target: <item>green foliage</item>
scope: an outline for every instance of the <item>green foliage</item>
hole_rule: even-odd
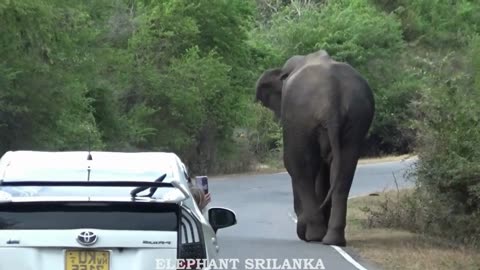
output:
[[[377,4],[388,11],[397,14],[402,21],[405,39],[409,41],[416,41],[428,46],[435,48],[441,48],[446,46],[459,47],[464,46],[467,44],[471,34],[480,32],[480,27],[478,23],[480,19],[480,6],[477,1],[467,0],[449,1],[451,0],[434,0],[430,1],[420,0],[398,0],[394,1],[374,0]]]
[[[152,94],[150,102],[160,107],[154,117],[155,126],[159,127],[159,136],[157,140],[167,142],[178,151],[183,150],[194,142],[199,131],[209,122],[220,130],[232,129],[229,122],[234,116],[230,108],[235,96],[229,90],[229,75],[230,67],[222,62],[214,52],[205,57],[200,57],[198,47],[187,51],[185,55],[178,59],[173,60],[168,72],[160,77],[158,89]]]
[[[421,149],[422,161],[418,171],[420,182],[428,188],[441,195],[452,200],[451,207],[459,207],[456,213],[470,213],[477,210],[480,205],[480,197],[478,193],[478,188],[480,184],[480,167],[478,163],[480,152],[478,145],[480,141],[480,113],[479,105],[480,99],[480,92],[474,83],[480,72],[476,63],[471,61],[470,55],[477,53],[480,44],[477,38],[472,41],[470,49],[466,56],[456,55],[450,55],[438,62],[432,64],[430,68],[435,83],[432,88],[427,88],[422,94],[422,98],[418,107],[423,116],[419,124],[421,132],[419,138]],[[457,68],[462,65],[462,69]]]
[[[356,1],[335,1],[327,4],[317,5],[310,4],[301,6],[288,6],[273,17],[270,27],[258,33],[258,38],[267,43],[276,46],[284,59],[296,54],[306,54],[319,49],[325,49],[333,56],[339,60],[348,62],[356,66],[365,65],[373,59],[382,59],[386,57],[391,57],[392,53],[402,48],[402,41],[400,23],[393,17],[386,16],[369,5],[364,1],[358,0]]]
[[[415,177],[417,185],[414,193],[401,199],[397,204],[386,200],[379,211],[369,211],[373,226],[397,227],[414,231],[448,238],[470,244],[478,245],[480,232],[478,225],[480,221],[480,150],[478,146],[480,142],[480,91],[478,84],[480,69],[478,58],[480,40],[477,36],[471,40],[468,48],[461,52],[424,59],[420,66],[428,82],[414,106],[417,112],[418,146],[419,161],[411,174]]]
[[[184,51],[197,42],[200,32],[194,19],[189,16],[184,16],[184,10],[193,8],[191,1],[183,0],[173,0],[171,1],[162,1],[146,4],[139,2],[136,8],[139,15],[134,18],[136,29],[132,36],[129,40],[129,44],[132,49],[136,65],[152,65],[161,69],[168,65],[170,60],[175,57],[182,55]]]
[[[94,34],[89,27],[90,17],[81,10],[74,10],[64,6],[61,2],[48,4],[36,1],[6,1],[1,5],[0,32],[1,77],[0,112],[1,151],[19,148],[42,148],[53,149],[76,148],[87,145],[88,135],[94,144],[100,143],[94,120],[91,113],[90,101],[85,95],[86,86],[82,78],[71,75],[92,63],[89,53],[85,50],[77,50],[93,39]]]
[[[371,228],[389,228],[405,230],[425,235],[448,240],[459,244],[466,245],[478,248],[480,243],[480,231],[478,225],[480,221],[480,215],[476,213],[469,215],[455,213],[448,205],[449,201],[447,199],[441,198],[424,189],[417,189],[412,192],[401,192],[395,195],[387,195],[380,203],[377,207],[366,207],[362,210],[367,213],[367,219],[364,226]]]
[[[478,135],[473,131],[465,131],[462,126],[477,120],[471,117],[476,99],[462,95],[460,89],[480,89],[480,76],[477,71],[480,65],[478,38],[471,39],[478,31],[479,5],[467,0],[456,1],[435,0],[435,5],[425,0],[351,0],[328,1],[318,0],[200,0],[132,1],[128,0],[46,1],[20,1],[0,0],[0,152],[15,149],[85,149],[90,140],[94,148],[114,150],[161,150],[177,152],[188,162],[193,172],[241,171],[255,161],[265,162],[272,157],[281,158],[282,133],[271,112],[253,102],[255,81],[265,69],[282,65],[290,56],[324,49],[340,61],[347,61],[365,75],[375,92],[377,112],[367,148],[370,154],[411,151],[418,130],[422,130],[419,145],[428,145],[441,140],[439,134],[444,134],[441,143],[460,150],[447,152],[433,151],[430,156],[443,155],[446,160],[435,160],[435,165],[447,164],[452,157],[477,157],[469,148],[476,143],[469,138]],[[474,161],[450,168],[456,172],[467,171],[466,177],[476,174]],[[454,121],[446,127],[445,111],[435,109],[446,101]],[[459,52],[446,60],[453,62],[451,66],[439,60],[451,51]],[[460,57],[470,40],[474,40],[468,57]],[[473,195],[480,193],[477,184],[467,185]],[[432,176],[432,182],[448,174],[442,170],[435,170],[440,174]],[[429,125],[414,125],[414,119],[429,121]],[[433,125],[431,112],[442,116]],[[437,98],[430,103],[426,102],[430,96]]]
[[[249,139],[252,150],[261,162],[265,162],[274,154],[279,150],[283,148],[283,133],[280,125],[269,110],[259,104],[252,105],[252,109],[255,113],[256,117],[250,124],[251,126],[250,132],[243,133],[243,136]]]
[[[84,1],[76,3],[60,0],[47,2],[37,1],[4,1],[0,2],[0,25],[0,110],[1,152],[19,148],[52,149],[85,149],[90,140],[94,148],[116,150],[140,149],[174,151],[186,157],[191,164],[196,162],[208,151],[202,170],[212,167],[216,155],[231,154],[232,148],[224,147],[232,142],[234,128],[247,122],[251,117],[246,109],[250,99],[247,92],[250,86],[244,82],[254,80],[253,63],[249,61],[250,48],[246,43],[253,18],[255,7],[251,1],[188,1],[184,0],[154,1]]]

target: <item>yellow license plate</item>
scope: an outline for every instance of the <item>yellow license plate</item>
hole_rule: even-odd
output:
[[[65,270],[110,270],[110,254],[108,251],[90,250],[67,250],[65,254],[66,258],[66,265]]]

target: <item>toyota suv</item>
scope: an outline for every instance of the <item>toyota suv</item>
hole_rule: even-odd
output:
[[[73,152],[10,151],[0,159],[0,270],[122,270],[199,269],[204,267],[199,261],[215,259],[219,250],[216,238],[216,230],[237,224],[235,213],[227,208],[215,208],[199,209],[188,187],[188,173],[184,164],[175,153],[151,152],[132,153],[79,151]]]

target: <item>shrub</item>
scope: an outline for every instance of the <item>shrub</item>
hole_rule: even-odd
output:
[[[480,185],[480,150],[478,146],[480,142],[480,115],[480,90],[475,88],[475,79],[480,71],[471,60],[473,55],[478,49],[479,44],[478,38],[472,40],[470,49],[462,58],[462,54],[452,54],[431,66],[433,79],[436,83],[430,88],[426,88],[417,107],[423,116],[419,123],[419,150],[421,158],[421,162],[418,168],[418,180],[424,187],[443,197],[452,199],[454,203],[459,203],[457,211],[461,213],[471,213],[480,207],[480,197],[477,190]]]
[[[414,193],[401,199],[396,204],[386,199],[380,210],[370,211],[372,226],[393,226],[473,244],[480,244],[480,173],[480,128],[480,91],[477,87],[480,70],[478,54],[480,47],[480,40],[477,36],[471,40],[469,50],[464,52],[448,55],[433,62],[426,61],[424,69],[431,79],[432,87],[424,89],[416,107],[420,116],[417,124],[419,132],[418,143],[419,162],[412,174],[416,179],[417,185]]]
[[[480,5],[474,1],[466,0],[459,0],[455,1],[445,0],[396,0],[392,1],[382,0],[371,0],[383,10],[397,14],[401,20],[405,39],[408,41],[415,41],[431,48],[446,48],[444,47],[461,48],[468,44],[471,35],[480,31],[480,26],[478,22],[480,19]]]

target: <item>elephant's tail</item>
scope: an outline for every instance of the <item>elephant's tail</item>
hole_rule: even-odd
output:
[[[333,191],[335,188],[335,183],[337,182],[334,182],[330,187],[326,196],[324,200],[320,206],[320,210],[324,210],[323,209],[331,199]]]

